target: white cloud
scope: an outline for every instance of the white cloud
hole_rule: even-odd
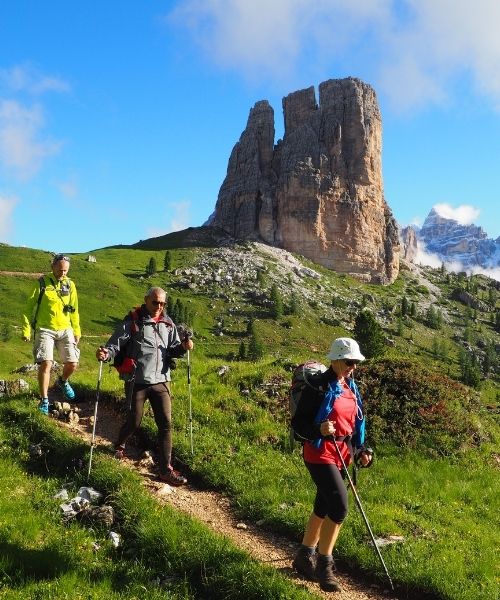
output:
[[[42,108],[38,105],[27,107],[14,100],[4,100],[0,99],[0,164],[7,172],[12,173],[21,179],[27,179],[33,176],[39,169],[44,159],[58,152],[62,143],[45,139],[41,139],[40,135],[44,124],[44,117]]]
[[[454,220],[463,225],[469,225],[475,222],[480,214],[480,209],[474,207],[469,205],[462,205],[455,208],[446,203],[439,203],[433,206],[435,210],[441,217]]]
[[[190,219],[190,201],[180,201],[167,204],[169,206],[167,220],[170,219],[167,225],[163,228],[150,228],[147,234],[151,237],[156,237],[168,234],[169,233],[183,230],[189,227]]]
[[[222,68],[239,69],[248,76],[253,76],[259,71],[269,77],[276,72],[279,63],[284,71],[295,64],[300,48],[300,32],[296,21],[301,2],[281,0],[271,3],[260,0],[234,0],[226,3],[216,0],[189,0],[180,4],[172,16],[175,21],[183,23],[190,31],[196,43],[200,45],[207,59]]]
[[[422,41],[427,40],[426,63],[436,65],[443,71],[455,73],[464,69],[468,71],[479,89],[493,97],[496,103],[500,103],[500,39],[497,32],[497,24],[500,19],[500,4],[495,0],[476,0],[473,4],[468,0],[411,0],[417,15],[417,26],[420,30]]]
[[[390,29],[384,34],[385,56],[378,65],[380,85],[392,100],[394,106],[403,110],[427,103],[442,103],[446,101],[454,84],[462,77],[468,78],[477,92],[490,96],[495,106],[500,109],[500,40],[496,30],[496,24],[500,18],[500,4],[494,0],[479,0],[473,4],[466,0],[409,0],[406,4],[408,10],[404,16],[394,11]],[[400,9],[395,2],[394,7]]]
[[[0,194],[0,240],[6,242],[9,238],[13,226],[12,219],[12,215],[14,208],[17,203],[17,198],[5,196]]]
[[[459,261],[444,261],[445,268],[447,271],[456,273],[465,272],[470,275],[477,274],[482,274],[495,280],[500,281],[500,267],[492,268],[486,268],[478,266],[466,267]],[[413,262],[417,264],[429,266],[433,268],[441,268],[443,261],[438,255],[428,252],[424,243],[420,239],[417,244],[417,254]]]
[[[413,262],[417,264],[425,265],[430,267],[437,268],[441,267],[443,260],[436,254],[427,252],[425,245],[421,241],[417,241],[417,254]]]
[[[182,230],[187,228],[190,221],[190,201],[180,201],[178,202],[169,204],[170,209],[169,212],[172,216],[166,232],[167,233],[178,231]]]
[[[9,93],[17,93],[24,92],[34,95],[40,95],[49,92],[66,92],[70,91],[70,86],[67,82],[60,78],[43,74],[31,65],[25,64],[16,66],[6,69],[0,69],[0,91],[2,88]]]
[[[350,44],[353,37],[363,29],[366,23],[377,22],[388,14],[389,0],[377,0],[369,2],[362,0],[353,0],[348,3],[338,0],[272,0],[251,0],[185,0],[178,3],[176,9],[169,15],[169,19],[189,30],[193,39],[202,49],[208,60],[223,68],[234,69],[245,76],[274,79],[282,79],[297,70],[301,54],[313,51],[312,62],[324,64],[324,57],[337,54]]]
[[[444,104],[446,100],[446,94],[443,88],[441,79],[426,70],[423,65],[418,62],[414,56],[408,56],[403,53],[395,62],[381,64],[377,78],[379,88],[389,97],[392,107],[399,112],[405,111],[411,108],[419,108],[430,102],[436,104]],[[400,85],[403,80],[405,85]]]
[[[72,199],[76,198],[78,196],[79,192],[78,184],[72,180],[63,181],[58,183],[56,187],[57,187],[60,192],[65,198]]]
[[[70,91],[70,85],[60,78],[44,74],[31,64],[23,64],[0,69],[0,165],[3,169],[5,174],[14,176],[20,179],[29,179],[40,169],[45,159],[59,151],[61,147],[61,142],[42,137],[42,131],[45,126],[45,118],[43,106],[37,103],[29,106],[21,96],[39,96],[48,92],[54,92],[61,93]]]
[[[350,74],[371,82],[391,99],[393,106],[402,110],[423,106],[427,103],[444,103],[451,96],[450,91],[460,77],[469,78],[477,92],[489,96],[496,107],[500,110],[500,37],[497,32],[500,19],[500,4],[495,0],[439,0],[407,0],[401,3],[390,0],[276,0],[180,0],[169,16],[170,20],[188,30],[194,42],[201,47],[208,61],[221,68],[234,70],[244,76],[278,80],[289,74],[300,73],[302,78],[315,83],[318,76],[328,78],[350,69]]]
[[[470,274],[481,274],[496,280],[496,281],[500,281],[500,267],[488,269],[476,266],[466,270]]]

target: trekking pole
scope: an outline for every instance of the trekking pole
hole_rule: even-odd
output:
[[[191,381],[190,355],[190,351],[187,349],[187,374],[188,388],[189,410],[189,422],[190,440],[191,454],[194,455],[193,438],[193,429],[192,406]]]
[[[194,455],[193,436],[193,425],[192,404],[191,381],[191,374],[190,351],[191,350],[187,349],[187,371],[188,393],[188,399],[189,403],[188,407],[189,415],[189,422],[190,444],[191,454]],[[190,340],[193,334],[192,330],[185,324],[178,324],[177,329],[180,341],[182,340],[183,345]]]
[[[337,453],[341,462],[343,469],[346,474],[348,481],[353,493],[357,505],[363,518],[371,538],[372,542],[382,566],[389,581],[392,591],[394,591],[394,586],[391,578],[383,558],[379,549],[365,513],[353,482],[350,476],[346,465],[335,438],[331,437]]]
[[[93,452],[94,447],[95,443],[95,437],[97,417],[98,403],[99,401],[100,387],[102,375],[103,361],[99,361],[99,373],[98,377],[96,395],[96,399],[94,407],[94,415],[92,435],[91,442],[89,463],[87,476],[87,480],[89,480],[91,471]]]

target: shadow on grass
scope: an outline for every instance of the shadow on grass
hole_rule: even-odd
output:
[[[113,330],[124,320],[122,319],[126,316],[125,312],[122,317],[118,317],[110,315],[106,315],[107,318],[99,320],[100,319],[95,319],[93,322],[97,325],[108,327]]]
[[[56,578],[63,573],[70,569],[70,561],[55,546],[50,546],[34,549],[30,549],[24,548],[15,543],[10,542],[4,539],[0,539],[0,572],[8,577],[12,585],[25,585],[26,580],[48,580]]]

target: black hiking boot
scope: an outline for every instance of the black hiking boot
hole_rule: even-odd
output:
[[[307,548],[302,546],[298,551],[292,563],[292,566],[294,570],[305,578],[310,581],[315,581],[316,579],[315,573],[316,565],[316,559],[317,557],[316,552],[312,552]]]
[[[317,559],[315,573],[316,577],[321,589],[328,592],[341,592],[342,589],[334,574],[335,566],[332,556],[317,555]]]

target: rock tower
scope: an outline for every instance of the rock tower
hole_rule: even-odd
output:
[[[399,241],[397,224],[384,198],[381,165],[381,117],[374,89],[357,78],[324,81],[319,87],[319,105],[313,87],[291,93],[283,99],[285,130],[283,139],[274,144],[274,111],[266,100],[257,102],[251,110],[246,127],[231,153],[226,177],[220,189],[215,210],[209,222],[239,239],[257,239],[302,255],[337,272],[348,273],[366,281],[390,283],[397,277],[399,266]]]

